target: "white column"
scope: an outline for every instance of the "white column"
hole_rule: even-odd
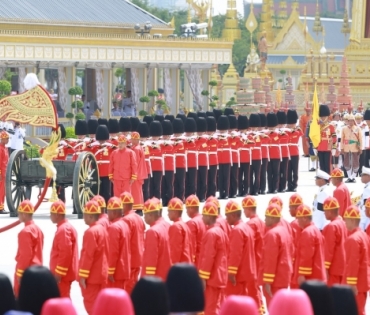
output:
[[[41,86],[45,88],[46,88],[45,73],[45,69],[40,69],[38,74],[37,76],[39,80]]]
[[[111,90],[112,74],[112,70],[110,69],[105,69],[103,70],[104,90],[104,104],[102,104],[102,111],[104,112],[104,116],[106,117],[110,117],[110,110],[112,106],[112,95]]]
[[[188,78],[187,80],[186,76],[185,74],[184,87],[184,107],[190,111],[190,109],[193,110],[193,95],[189,85]]]
[[[156,69],[152,69],[151,68],[150,73],[147,83],[147,86],[148,92],[152,90],[156,90],[156,74],[155,76]],[[150,110],[154,105],[154,98],[151,98],[151,100],[148,104],[148,113],[151,114]]]
[[[202,71],[202,75],[201,75],[203,86],[203,90],[207,90],[211,95],[211,87],[209,86],[209,82],[211,79],[211,71],[207,69],[203,70]],[[209,106],[208,105],[210,101],[205,97],[203,97],[203,102],[202,107],[203,107],[202,111],[207,111]]]
[[[171,108],[171,114],[176,115],[179,111],[180,102],[179,98],[180,88],[180,76],[179,69],[170,69],[170,73],[172,84],[172,102],[173,104]]]
[[[144,68],[140,68],[139,71],[139,98],[146,95],[146,69]],[[144,104],[140,102],[137,105],[137,114],[138,114],[140,110],[148,110],[143,106]]]
[[[67,86],[67,90],[75,85],[76,77],[75,79],[76,70],[74,66],[72,67],[66,67],[66,74]],[[68,94],[67,98],[67,102],[65,110],[65,114],[71,111],[72,96]]]

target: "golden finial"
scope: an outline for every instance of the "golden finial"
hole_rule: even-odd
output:
[[[170,28],[175,28],[175,16],[173,16],[170,22],[169,21],[169,25],[172,27]]]
[[[250,33],[251,39],[250,37],[251,42],[251,46],[252,44],[253,32],[255,31],[258,25],[257,19],[256,18],[254,14],[253,0],[252,2],[251,0],[250,8],[250,12],[245,24],[245,26]]]
[[[321,23],[319,7],[318,0],[317,0],[316,7],[315,19],[314,23],[313,30],[317,35],[323,31],[323,28]]]
[[[341,31],[345,36],[346,37],[351,31],[351,29],[349,23],[348,14],[347,9],[344,10],[343,23]]]

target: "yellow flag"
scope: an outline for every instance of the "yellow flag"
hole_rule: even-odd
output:
[[[313,98],[312,120],[312,121],[310,125],[310,129],[309,136],[312,142],[314,148],[317,148],[321,140],[320,126],[319,123],[319,105],[317,92],[316,88],[316,84],[315,87]]]

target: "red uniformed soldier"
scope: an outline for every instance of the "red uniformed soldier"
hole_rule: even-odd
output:
[[[197,138],[195,139],[196,149],[198,153],[198,165],[197,188],[197,195],[202,202],[204,202],[206,198],[207,190],[207,182],[209,166],[209,152],[208,143],[209,137],[205,133],[207,130],[207,120],[203,117],[199,117],[197,120]]]
[[[144,180],[148,178],[148,172],[145,159],[145,153],[143,148],[140,144],[140,134],[137,132],[132,132],[131,137],[132,146],[131,147],[135,154],[137,163],[137,179],[132,183],[131,189],[132,195],[134,199],[134,204],[133,209],[141,212],[144,204],[143,193],[143,186]]]
[[[173,141],[169,139],[173,134],[173,129],[172,124],[168,119],[162,122],[163,135],[162,138],[163,140],[160,145],[161,146],[161,150],[163,154],[164,168],[164,174],[162,178],[161,197],[163,206],[167,206],[169,201],[174,197],[174,192],[173,188],[174,180],[174,175],[176,171],[175,166],[175,159]]]
[[[198,159],[198,154],[196,145],[195,141],[196,123],[194,119],[195,118],[187,117],[184,124],[185,136],[184,144],[187,157],[187,169],[185,181],[185,198],[193,194],[197,194],[197,183]]]
[[[174,178],[174,197],[181,199],[179,200],[184,200],[185,192],[185,176],[187,168],[187,160],[184,143],[184,140],[182,136],[184,131],[184,125],[182,119],[178,118],[175,118],[172,123],[174,136],[172,137],[175,159],[175,166],[176,172]]]
[[[280,289],[288,288],[293,270],[292,264],[291,249],[292,238],[286,228],[279,224],[281,216],[281,209],[279,205],[275,204],[270,204],[267,208],[265,214],[266,217],[265,222],[268,229],[264,237],[263,252],[262,282],[267,306],[268,308],[274,294]]]
[[[364,206],[365,208],[365,214],[367,218],[370,218],[370,198],[368,198],[365,202]],[[370,239],[370,225],[368,225],[365,231],[366,233],[369,237]]]
[[[127,143],[127,139],[125,136],[121,135],[118,140],[118,148],[111,155],[109,167],[109,177],[112,182],[113,180],[114,188],[114,196],[120,196],[124,191],[131,192],[131,187],[133,183],[137,178],[137,163],[135,153],[130,149],[126,148]]]
[[[323,207],[326,219],[330,221],[330,223],[324,227],[322,233],[324,237],[325,253],[325,267],[327,271],[327,282],[329,286],[342,283],[345,263],[346,259],[345,254],[345,241],[347,237],[347,230],[343,219],[339,215],[340,206],[337,199],[330,196],[324,202]]]
[[[106,204],[105,200],[102,196],[98,195],[96,195],[92,200],[97,202],[100,208],[100,213],[99,217],[98,224],[101,224],[104,228],[108,229],[108,228],[110,224],[107,213],[106,212]]]
[[[269,147],[270,139],[268,135],[267,134],[266,123],[267,125],[267,118],[265,114],[263,113],[259,113],[258,116],[259,116],[259,120],[258,129],[260,137],[261,143],[262,158],[261,171],[260,185],[260,189],[259,193],[265,195],[266,191],[267,167],[270,160],[269,151]],[[250,126],[251,124],[251,118],[250,120]]]
[[[130,280],[131,265],[130,231],[128,226],[122,218],[122,206],[121,199],[117,197],[113,197],[108,201],[107,208],[108,216],[111,223],[108,229],[109,244],[108,269],[108,287],[115,288],[126,289],[126,284]]]
[[[5,182],[6,170],[9,158],[8,153],[8,149],[6,146],[9,140],[9,136],[7,132],[3,130],[0,134],[0,214],[7,214],[8,212],[4,210],[5,196]]]
[[[207,182],[207,191],[206,198],[211,196],[215,196],[217,188],[216,187],[218,164],[218,142],[217,138],[214,134],[216,130],[216,121],[214,117],[207,117],[207,134],[209,137],[207,143],[208,148],[209,166]]]
[[[292,228],[289,222],[283,218],[281,216],[279,225],[280,224],[285,227],[291,236],[293,237],[293,233]],[[269,206],[271,204],[275,204],[279,205],[281,211],[283,208],[283,202],[281,198],[277,196],[275,196],[271,198],[269,202]],[[293,256],[293,251],[292,254]]]
[[[278,129],[276,129],[278,122],[277,117],[275,113],[267,113],[267,125],[269,128],[267,135],[269,138],[269,157],[270,159],[268,165],[267,171],[268,183],[268,187],[269,193],[276,194],[279,188],[280,170],[280,163],[282,159],[280,144],[280,135]]]
[[[251,196],[246,196],[242,201],[242,206],[245,216],[250,220],[246,223],[250,226],[254,232],[254,253],[257,276],[258,280],[262,279],[262,266],[263,244],[263,239],[265,234],[266,228],[265,223],[258,217],[256,213],[257,207],[257,202],[255,198]],[[264,312],[264,306],[262,298],[262,294],[259,287],[257,282],[248,282],[248,295],[252,297],[255,301],[261,314],[265,313]]]
[[[229,126],[229,121],[227,117],[223,115],[218,119],[217,126],[218,131],[219,129],[218,142],[218,150],[217,150],[219,166],[218,177],[218,181],[219,199],[225,199],[229,197],[230,179],[230,173],[232,164],[232,156],[229,138],[228,132]]]
[[[247,224],[242,222],[241,217],[241,208],[239,204],[234,201],[229,201],[226,206],[225,212],[228,223],[233,227],[230,234],[229,244],[228,267],[228,275],[229,279],[226,290],[226,295],[248,295],[248,286],[252,286],[257,285],[257,274],[254,253],[254,233],[251,227]],[[253,284],[248,285],[249,282],[253,282]]]
[[[189,228],[185,222],[183,222],[181,218],[183,210],[183,204],[181,200],[177,198],[172,198],[168,204],[168,215],[169,219],[173,222],[169,229],[169,237],[170,251],[172,264],[181,263],[192,263],[192,242],[191,233]]]
[[[240,160],[239,149],[242,145],[240,134],[237,130],[237,120],[235,115],[228,115],[229,123],[229,132],[230,134],[229,139],[229,143],[231,151],[232,159],[232,164],[230,174],[230,179],[229,198],[235,198],[237,195],[237,191],[239,186],[238,181],[239,172],[240,166]]]
[[[218,210],[218,216],[216,221],[216,225],[219,225],[224,232],[226,233],[226,234],[228,238],[231,231],[231,228],[226,219],[222,217],[221,212],[220,204],[219,200],[215,197],[211,196],[212,197],[207,198],[206,203],[211,202],[215,204]]]
[[[165,174],[164,165],[163,153],[161,149],[161,142],[160,137],[162,136],[163,132],[161,123],[158,121],[154,121],[149,125],[151,138],[148,146],[150,163],[152,172],[150,182],[150,198],[155,197],[159,199],[161,198],[161,194],[162,176]]]
[[[299,224],[302,229],[300,237],[298,241],[295,256],[294,277],[293,282],[299,285],[307,280],[313,280],[311,279],[320,280],[326,282],[326,272],[324,264],[324,238],[312,221],[312,212],[311,208],[305,205],[302,205],[298,207],[296,216]]]
[[[91,314],[93,306],[98,294],[107,284],[108,272],[108,266],[109,246],[107,230],[100,224],[98,224],[99,216],[101,211],[97,201],[88,201],[84,208],[84,221],[89,227],[84,234],[82,247],[79,264],[79,280],[85,307],[88,314]]]
[[[351,204],[351,199],[350,194],[348,188],[343,181],[344,176],[344,172],[340,169],[338,168],[334,168],[336,169],[333,169],[330,175],[331,179],[331,182],[336,188],[333,193],[333,197],[335,197],[336,198],[338,202],[340,207],[339,210],[339,216],[343,216],[344,212]]]
[[[198,197],[194,195],[192,195],[187,198],[185,203],[187,214],[190,218],[187,224],[190,230],[190,234],[192,239],[192,250],[193,258],[192,262],[198,267],[200,250],[203,237],[206,231],[206,228],[202,220],[202,216],[199,212],[199,208],[200,204]]]
[[[149,199],[144,204],[143,212],[145,221],[150,227],[146,232],[144,248],[143,261],[141,276],[156,276],[165,281],[168,272],[172,264],[171,262],[168,229],[165,224],[164,225],[160,216],[160,210],[159,205],[155,200]]]
[[[61,297],[65,297],[69,298],[70,296],[71,285],[73,281],[77,280],[78,262],[78,244],[77,233],[75,229],[65,217],[66,212],[65,205],[61,200],[53,203],[50,209],[50,218],[53,224],[57,224],[57,230],[54,237],[50,257],[50,270],[54,275],[58,284]]]
[[[16,266],[14,278],[14,291],[16,296],[18,296],[19,289],[19,285],[24,272],[27,268],[33,265],[42,265],[43,263],[42,253],[44,241],[44,237],[42,232],[40,228],[34,223],[33,218],[34,208],[32,204],[29,200],[25,200],[21,202],[18,208],[18,215],[20,222],[25,224],[24,228],[19,232],[18,237],[18,249],[17,254],[15,258],[16,262]]]
[[[345,243],[346,261],[343,283],[352,287],[356,297],[358,312],[359,315],[365,315],[365,308],[368,292],[370,288],[369,252],[369,240],[365,233],[359,228],[359,224],[361,218],[359,209],[355,206],[351,206],[344,212],[344,219],[348,232],[348,236]]]
[[[130,276],[130,280],[126,284],[125,290],[130,294],[138,279],[139,275],[142,264],[144,241],[145,226],[143,220],[137,215],[133,209],[133,205],[134,201],[132,195],[129,193],[125,192],[120,195],[123,208],[123,213],[124,215],[122,219],[128,225],[130,233],[131,266]]]
[[[228,271],[227,260],[228,248],[227,237],[220,227],[215,224],[218,216],[218,211],[216,205],[208,201],[204,206],[202,212],[204,224],[208,227],[203,239],[201,249],[199,261],[199,277],[204,280],[205,294],[205,298],[206,302],[204,315],[215,315],[219,313],[220,308],[225,296],[225,290],[227,283]]]
[[[287,119],[285,111],[281,110],[277,111],[278,124],[279,142],[281,154],[281,159],[279,169],[280,174],[279,179],[279,183],[278,192],[285,192],[287,183],[287,177],[288,163],[290,159],[289,148],[289,136],[288,132],[290,131],[286,126]]]

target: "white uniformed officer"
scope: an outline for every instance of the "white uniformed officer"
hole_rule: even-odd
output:
[[[363,166],[362,168],[361,181],[365,184],[363,192],[361,196],[360,202],[359,206],[361,207],[361,212],[360,229],[365,230],[369,224],[370,223],[370,219],[366,217],[365,213],[365,209],[364,205],[367,199],[370,198],[370,168],[368,168]]]
[[[319,188],[318,192],[313,202],[313,222],[319,230],[323,230],[323,229],[329,222],[325,217],[323,206],[323,204],[327,197],[331,196],[330,191],[328,184],[330,179],[330,175],[325,172],[321,170],[318,170],[316,176],[316,184]]]

